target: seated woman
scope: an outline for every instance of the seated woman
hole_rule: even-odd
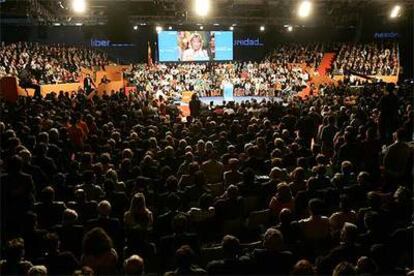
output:
[[[108,274],[116,274],[116,269],[118,258],[117,252],[113,247],[112,240],[105,231],[101,228],[96,227],[87,232],[83,240],[83,254],[81,258],[81,262],[83,266],[87,266],[93,269],[94,272],[99,275]]]
[[[144,194],[140,193],[136,193],[132,198],[129,210],[125,212],[124,217],[124,224],[127,229],[131,229],[139,226],[139,227],[148,229],[148,228],[152,227],[153,221],[153,216],[151,211],[146,207],[145,198]]]

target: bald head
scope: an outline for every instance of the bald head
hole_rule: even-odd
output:
[[[124,269],[125,275],[143,275],[144,269],[144,260],[138,255],[133,255],[124,261]]]

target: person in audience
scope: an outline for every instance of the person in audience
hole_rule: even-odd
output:
[[[138,255],[133,255],[126,259],[123,266],[124,272],[125,275],[136,276],[144,275],[144,260]]]
[[[54,233],[50,233],[45,236],[46,244],[46,253],[42,262],[46,264],[46,266],[50,275],[66,275],[71,273],[80,267],[80,264],[78,260],[71,252],[67,251],[60,251],[60,241],[58,236]]]
[[[102,228],[93,228],[85,234],[83,241],[83,245],[81,261],[82,265],[92,268],[95,273],[100,274],[115,274],[117,271],[118,254],[117,253],[113,246],[112,240]]]
[[[294,265],[294,266],[290,274],[291,275],[300,275],[304,276],[317,275],[316,269],[315,268],[308,260],[304,259],[300,260]]]
[[[138,226],[145,228],[151,228],[153,223],[153,218],[152,213],[146,206],[145,197],[143,193],[137,193],[132,197],[129,210],[125,212],[124,217],[124,223],[126,228],[132,228]]]
[[[24,240],[20,238],[16,238],[7,242],[5,253],[6,258],[0,261],[0,270],[2,275],[26,275],[32,266],[33,266],[31,262],[25,260],[24,255]]]
[[[243,256],[242,254],[239,240],[236,237],[229,235],[224,236],[222,241],[223,255],[223,259],[211,261],[207,266],[207,270],[209,275],[231,275],[235,274],[238,275],[243,274],[247,274],[250,272],[251,266],[250,260],[247,256]]]
[[[176,254],[176,269],[172,271],[167,272],[164,274],[165,276],[184,275],[207,275],[207,272],[203,269],[199,267],[195,264],[195,254],[191,247],[187,245],[184,245],[177,249],[175,256]]]
[[[30,268],[27,275],[32,276],[46,276],[48,275],[48,271],[46,267],[42,265],[35,265]]]
[[[252,254],[253,261],[255,265],[255,269],[257,274],[267,275],[272,274],[279,275],[285,275],[289,273],[293,267],[294,263],[294,257],[292,253],[288,251],[283,251],[284,243],[283,236],[281,232],[276,229],[270,228],[265,232],[263,242],[263,249],[255,249]]]

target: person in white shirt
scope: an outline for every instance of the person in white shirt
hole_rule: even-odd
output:
[[[182,61],[208,61],[209,57],[207,51],[202,48],[203,44],[203,42],[202,38],[198,33],[194,33],[191,37],[190,42],[190,48],[185,50],[183,53],[182,57]]]

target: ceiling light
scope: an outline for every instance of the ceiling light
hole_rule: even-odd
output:
[[[265,26],[261,25],[263,26],[260,26],[260,31],[264,31],[265,30]]]
[[[288,32],[292,32],[293,31],[293,27],[292,26],[288,26],[287,29]]]
[[[233,28],[235,27],[231,26],[230,25],[229,30],[233,31],[235,29]]]
[[[400,16],[401,8],[401,6],[399,5],[395,5],[392,9],[390,14],[390,18],[395,18],[399,16]]]
[[[311,12],[312,6],[311,2],[308,0],[306,0],[300,3],[298,11],[298,16],[301,18],[305,18],[309,16]]]
[[[171,30],[172,30],[172,26],[169,26],[168,29]]]
[[[134,26],[133,27],[134,30],[138,30],[138,26],[136,25]]]
[[[156,28],[156,32],[161,32],[162,31],[162,27],[160,26],[156,26],[155,30]]]
[[[203,17],[207,15],[209,13],[210,7],[210,0],[194,0],[194,9],[196,14]]]
[[[72,8],[74,12],[79,13],[84,13],[86,10],[86,0],[72,0]]]
[[[198,27],[201,29],[199,30],[203,30],[203,26]]]

